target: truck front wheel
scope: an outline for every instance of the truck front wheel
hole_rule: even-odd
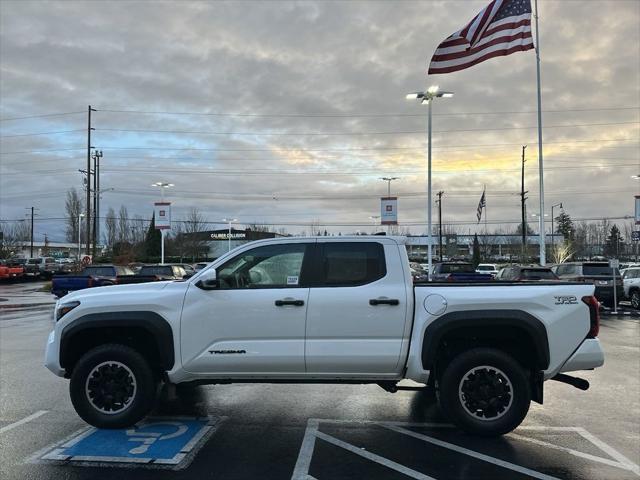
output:
[[[441,409],[458,427],[470,433],[483,436],[498,436],[514,430],[524,419],[529,409],[531,398],[531,391],[526,371],[517,361],[507,354],[499,350],[491,348],[475,348],[464,352],[455,357],[443,372],[440,382],[439,400]]]
[[[70,394],[72,403],[79,416],[88,423],[99,428],[122,428],[131,426],[148,414],[152,408],[156,397],[157,381],[148,363],[140,353],[130,347],[119,344],[105,344],[92,349],[82,356],[73,369],[70,382]]]

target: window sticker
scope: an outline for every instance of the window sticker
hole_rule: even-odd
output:
[[[287,276],[287,285],[298,285],[299,279],[299,277],[297,276]]]

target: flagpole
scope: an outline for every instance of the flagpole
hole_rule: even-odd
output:
[[[485,256],[489,257],[488,256],[487,253],[489,249],[488,246],[488,238],[487,217],[487,206],[486,187],[486,183],[483,187],[484,204],[485,224]],[[486,262],[489,259],[485,259]]]
[[[538,130],[538,153],[539,175],[539,207],[540,211],[539,218],[539,249],[540,265],[543,266],[546,264],[546,245],[544,218],[544,176],[543,153],[542,125],[541,98],[540,54],[538,15],[538,1],[534,0],[535,6],[536,40],[535,44],[537,73],[537,86]]]

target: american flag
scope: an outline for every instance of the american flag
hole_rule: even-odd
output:
[[[478,224],[482,218],[482,214],[483,210],[486,206],[486,200],[485,196],[486,190],[483,190],[483,192],[479,203],[477,209],[477,216]]]
[[[463,28],[450,36],[438,46],[433,56],[429,67],[428,74],[440,74],[462,70],[494,57],[509,55],[516,52],[529,50],[534,48],[531,28],[531,5],[530,0],[494,0],[486,7],[468,24]]]

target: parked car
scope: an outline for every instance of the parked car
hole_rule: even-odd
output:
[[[144,265],[136,275],[137,279],[129,283],[141,283],[147,281],[176,280],[184,279],[186,272],[182,265],[174,264],[166,264],[164,265]]]
[[[472,263],[462,262],[444,262],[435,264],[433,268],[432,279],[434,281],[461,282],[480,282],[493,280],[493,275],[491,274],[477,273]]]
[[[73,260],[66,258],[55,259],[56,269],[55,274],[59,275],[62,274],[71,273],[75,271],[76,267],[75,263]]]
[[[506,281],[556,281],[560,278],[554,273],[550,267],[534,266],[529,266],[511,265],[501,269],[495,279]]]
[[[24,273],[24,269],[22,265],[11,260],[0,260],[0,280],[6,280],[17,279],[23,277]]]
[[[574,281],[595,284],[595,295],[601,303],[609,307],[613,307],[614,299],[613,270],[607,262],[572,262],[555,265],[552,269],[557,276],[562,280],[569,281]],[[616,271],[616,293],[618,302],[624,297],[623,281],[617,268]]]
[[[24,262],[23,266],[24,272],[27,277],[37,278],[41,276],[40,269],[40,265],[37,258],[32,259],[22,259]]]
[[[479,264],[476,268],[476,273],[489,274],[490,274],[495,278],[498,272],[498,269],[496,264]]]
[[[404,388],[397,383],[406,378],[432,386],[437,383],[443,414],[463,430],[485,436],[506,434],[516,428],[525,417],[532,401],[542,402],[545,380],[555,379],[587,390],[588,382],[565,373],[601,367],[605,357],[598,338],[599,314],[592,284],[542,284],[412,285],[405,246],[399,238],[358,236],[270,239],[244,244],[187,281],[118,286],[73,293],[55,305],[55,325],[46,346],[45,363],[48,369],[60,377],[70,378],[69,391],[74,408],[85,421],[100,428],[127,428],[152,411],[160,380],[171,384],[255,382],[373,383],[392,393]],[[557,305],[557,297],[576,300]]]
[[[207,267],[210,264],[205,262],[200,262],[193,265],[193,267],[197,273],[198,272],[203,269]]]
[[[52,279],[51,293],[61,298],[70,292],[95,287],[113,285],[117,283],[120,278],[129,277],[133,277],[134,273],[131,269],[125,266],[103,265],[91,265],[84,268],[79,275],[66,275],[54,276]]]
[[[32,271],[35,275],[46,279],[50,279],[56,272],[57,268],[56,260],[52,257],[37,257],[35,258],[29,258],[27,261],[27,265],[31,266],[33,265],[37,268]],[[27,273],[28,274],[31,272],[28,268]]]
[[[640,309],[640,267],[631,267],[626,269],[622,273],[624,294],[625,298],[629,299],[633,308],[636,309]]]

